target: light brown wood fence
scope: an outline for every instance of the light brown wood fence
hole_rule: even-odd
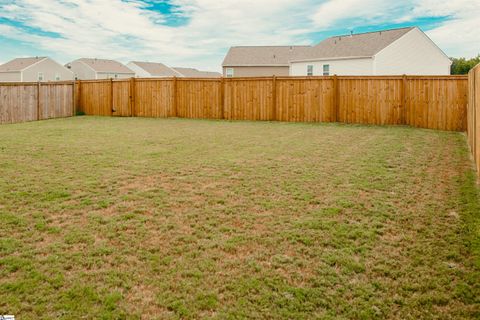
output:
[[[74,82],[28,83],[0,83],[0,123],[12,123],[30,121],[73,116],[74,114]]]
[[[276,77],[208,79],[174,78],[82,81],[77,83],[78,109],[90,115],[136,116],[141,117],[173,117],[242,120],[268,120],[314,122],[337,122],[367,124],[404,124],[418,127],[445,130],[466,131],[467,88],[469,82],[465,76],[331,76],[329,77]]]
[[[474,160],[476,164],[477,172],[480,176],[480,64],[479,64],[469,72],[468,77],[468,112],[467,121],[468,125],[467,132],[468,141]]]

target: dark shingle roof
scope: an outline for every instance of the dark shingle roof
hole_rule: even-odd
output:
[[[288,66],[290,61],[306,53],[307,50],[311,48],[311,46],[240,46],[236,47],[231,47],[228,52],[221,66]]]
[[[291,60],[293,61],[298,60],[349,57],[362,57],[360,56],[371,57],[413,29],[415,27],[409,27],[407,28],[394,29],[349,35],[344,35],[331,37],[321,42],[307,51],[304,55]]]

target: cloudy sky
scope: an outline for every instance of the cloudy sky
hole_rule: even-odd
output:
[[[171,0],[0,0],[0,62],[5,62],[15,57],[47,55],[62,63],[81,57],[91,57],[115,59],[125,62],[132,60],[159,61],[172,66],[189,66],[218,72],[224,56],[230,45],[271,45],[314,44],[329,36],[349,33],[351,29],[355,33],[407,26],[419,26],[450,56],[473,57],[480,53],[480,0],[401,0]]]

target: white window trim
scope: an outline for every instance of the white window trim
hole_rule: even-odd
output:
[[[43,72],[38,72],[37,75],[37,81],[44,81],[44,77]],[[41,80],[40,78],[41,76]]]
[[[60,81],[61,79],[60,74],[58,73],[55,74],[55,79],[56,81]]]
[[[307,65],[307,76],[313,76],[314,68],[314,66],[312,65]],[[311,70],[311,71],[309,70],[310,68]]]
[[[323,76],[329,76],[330,74],[330,64],[325,64],[322,66],[322,70],[323,72],[322,71]],[[328,70],[326,71],[325,72],[325,68],[326,66]]]
[[[226,68],[226,77],[233,77],[234,75],[234,68]]]

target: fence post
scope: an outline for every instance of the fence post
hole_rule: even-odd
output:
[[[76,88],[75,84],[75,80],[73,80],[72,85],[72,116],[75,116],[76,112],[76,97],[75,92]]]
[[[135,117],[136,116],[135,103],[135,79],[133,76],[130,80],[130,115],[131,117]]]
[[[334,99],[334,106],[335,122],[339,122],[339,97],[338,82],[338,78],[336,74],[333,77],[333,81]]]
[[[224,119],[225,117],[225,101],[224,103],[225,96],[225,92],[224,94],[225,88],[225,81],[223,75],[221,78],[221,90],[220,94],[221,102],[220,100],[221,114],[221,119]]]
[[[406,125],[408,121],[407,120],[407,109],[406,111],[407,105],[407,92],[406,94],[407,86],[407,76],[404,74],[402,77],[402,98],[401,96],[402,102],[402,108],[401,113],[402,111],[401,123]]]
[[[277,76],[273,75],[272,82],[272,106],[273,104],[272,113],[272,120],[277,120],[277,99],[276,94],[277,96],[276,89],[276,77]]]
[[[114,79],[110,78],[110,115],[112,116],[114,111],[113,94],[113,80]]]
[[[173,100],[172,102],[173,106],[173,116],[176,117],[177,117],[177,78],[175,75],[173,78],[173,89],[172,87],[173,94],[172,92],[173,98],[172,96]]]
[[[40,88],[41,84],[39,80],[37,83],[37,120],[40,120],[40,90],[41,92]]]

